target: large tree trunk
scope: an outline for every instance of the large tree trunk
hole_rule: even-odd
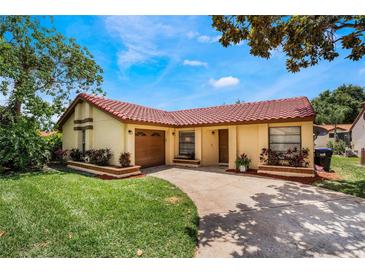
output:
[[[14,110],[14,115],[16,118],[20,117],[21,111],[21,103],[20,101],[16,99],[16,101],[14,103],[13,112]]]

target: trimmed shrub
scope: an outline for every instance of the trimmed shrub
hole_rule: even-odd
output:
[[[71,150],[69,155],[70,157],[73,161],[83,161],[83,159],[84,155],[83,155],[82,151],[76,148],[74,148],[72,149]]]
[[[50,154],[51,160],[61,161],[60,160],[60,151],[62,151],[62,134],[58,132],[54,132],[56,133],[49,135],[45,137],[43,137],[47,143]]]
[[[339,139],[338,141],[332,142],[334,141],[330,141],[327,143],[327,147],[332,149],[333,150],[333,154],[339,155],[343,155],[345,153],[346,149],[346,144],[343,140]]]
[[[6,123],[0,123],[0,165],[4,168],[16,171],[20,171],[32,169],[41,169],[48,161],[50,156],[46,140],[39,135],[38,130],[39,128],[37,123],[29,118],[25,117],[20,117],[17,121],[9,121]]]
[[[59,149],[57,150],[51,153],[53,153],[53,158],[54,156],[53,160],[60,162],[62,164],[66,162],[67,162],[67,156],[68,150],[65,150]]]
[[[128,152],[123,152],[125,153],[121,153],[119,160],[120,165],[123,167],[129,167],[131,164],[130,157],[130,153]]]
[[[92,149],[85,152],[85,154],[88,159],[90,163],[98,165],[104,166],[108,165],[110,158],[111,160],[112,155],[111,150],[107,148],[103,149]]]

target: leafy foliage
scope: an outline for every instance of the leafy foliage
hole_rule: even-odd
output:
[[[82,151],[76,148],[75,148],[71,149],[71,150],[69,154],[70,158],[74,161],[83,161],[84,153],[83,155]]]
[[[361,103],[365,101],[365,92],[364,88],[358,86],[348,85],[343,85],[332,91],[328,90],[324,91],[315,98],[311,102],[314,109],[316,113],[316,124],[329,124],[348,123],[352,123],[355,119],[361,109]]]
[[[43,137],[47,143],[48,149],[50,152],[50,156],[51,160],[61,160],[59,159],[60,155],[60,150],[62,150],[62,134],[59,132],[54,132],[54,133],[49,135],[45,137]]]
[[[309,164],[308,159],[309,153],[309,149],[307,148],[303,148],[300,150],[296,149],[298,148],[290,149],[289,149],[285,152],[280,152],[272,151],[271,149],[263,148],[261,153],[260,156],[260,161],[268,165],[278,165],[296,167],[307,167]]]
[[[39,128],[37,123],[32,119],[26,117],[22,117],[15,122],[0,123],[0,166],[4,167],[11,170],[17,170],[37,169],[41,168],[45,165],[49,158],[48,144],[44,138],[40,137],[38,130]]]
[[[333,154],[339,155],[343,155],[345,153],[346,149],[346,143],[342,140],[340,139],[336,141],[330,141],[327,143],[327,147],[332,149],[333,150]]]
[[[112,155],[111,150],[107,148],[103,149],[92,149],[85,152],[86,157],[87,157],[89,162],[93,164],[104,166],[108,165],[110,158],[111,160]]]
[[[0,94],[6,97],[13,116],[18,117],[23,113],[33,117],[46,126],[50,126],[52,116],[62,113],[64,105],[69,101],[71,91],[82,92],[102,93],[101,86],[103,80],[101,67],[97,65],[91,53],[84,47],[79,46],[74,39],[67,38],[53,28],[42,26],[38,17],[28,16],[0,16]]]
[[[346,58],[355,61],[361,60],[365,53],[365,16],[252,16],[239,15],[235,16],[212,16],[213,28],[222,33],[220,43],[225,47],[247,41],[251,55],[262,57],[267,59],[271,57],[272,51],[276,49],[282,49],[287,56],[286,65],[288,71],[297,73],[300,69],[315,65],[322,59],[330,61],[339,56],[336,47],[339,43],[342,48],[350,51]]]
[[[249,159],[247,154],[243,153],[244,154],[240,154],[237,158],[235,162],[236,163],[236,167],[243,166],[247,167],[248,168],[251,162],[251,160]]]
[[[131,156],[129,152],[123,152],[125,153],[121,153],[119,160],[120,165],[123,167],[129,167],[131,164],[130,156]]]

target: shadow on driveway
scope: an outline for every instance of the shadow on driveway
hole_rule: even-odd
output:
[[[276,194],[258,193],[250,197],[256,203],[254,208],[244,203],[236,203],[236,209],[226,213],[209,214],[202,217],[200,221],[199,252],[198,257],[342,257],[365,257],[365,204],[362,199],[345,196],[329,195],[327,200],[320,197],[317,201],[318,191],[314,191],[312,187],[300,187],[293,183],[286,183],[281,186],[269,186],[276,190]]]

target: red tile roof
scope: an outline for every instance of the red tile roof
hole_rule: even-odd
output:
[[[353,124],[337,124],[336,127],[339,129],[341,129],[345,131],[350,131],[350,129],[352,125]],[[316,125],[323,128],[324,128],[328,131],[333,131],[335,127],[336,126],[333,124],[328,124],[326,125]]]
[[[62,124],[62,122],[67,115],[66,115],[73,107],[78,99],[82,99],[90,103],[96,107],[109,113],[120,120],[151,123],[174,126],[191,126],[215,124],[248,122],[289,119],[300,119],[310,117],[314,117],[315,113],[309,101],[306,97],[299,97],[275,100],[263,101],[219,106],[175,111],[165,111],[134,104],[118,101],[83,93],[78,95],[74,102],[60,119],[58,124]]]

